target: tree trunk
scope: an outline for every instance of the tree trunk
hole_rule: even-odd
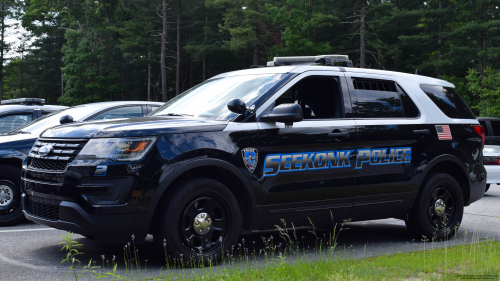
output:
[[[61,70],[61,96],[64,96],[64,85],[63,72],[61,68]]]
[[[202,66],[203,70],[203,81],[207,80],[206,79],[206,59],[204,56],[203,61],[203,68]]]
[[[253,59],[253,65],[258,65],[259,61],[258,63],[258,46],[254,46]]]
[[[6,10],[5,3],[4,1],[1,6],[1,12],[2,14],[0,15],[1,19],[0,18],[1,24],[1,32],[0,53],[0,102],[2,101],[3,91],[3,70],[4,54],[5,40],[4,42],[5,32],[5,14]]]
[[[180,30],[181,10],[181,6],[182,0],[178,0],[177,15],[177,54],[176,75],[176,96],[180,94],[180,66],[181,59],[180,38]]]
[[[360,68],[365,68],[366,66],[366,52],[365,31],[365,16],[366,0],[361,0],[361,4],[360,25]]]
[[[147,100],[150,101],[151,101],[151,67],[150,54],[150,50],[148,50],[148,77],[147,95]]]
[[[191,58],[189,61],[189,88],[193,87],[192,86],[193,80],[193,61]]]
[[[21,57],[20,74],[20,98],[24,97],[23,96],[23,70],[24,56],[22,52]],[[24,45],[23,48],[24,50]]]
[[[163,0],[162,14],[163,22],[163,27],[161,39],[161,76],[162,82],[161,80],[162,90],[162,99],[164,103],[168,100],[167,91],[167,81],[165,55],[166,57],[166,48],[167,26],[167,5],[166,0]]]
[[[442,55],[442,18],[440,14],[439,19],[439,25],[438,44],[438,59],[440,62]],[[442,70],[438,69],[437,78],[441,79],[441,71]],[[442,2],[443,1],[439,0],[439,7],[438,5],[439,11],[441,11],[442,6]]]

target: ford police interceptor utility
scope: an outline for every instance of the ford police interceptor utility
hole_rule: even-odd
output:
[[[283,220],[294,225],[326,224],[347,219],[355,221],[388,218],[402,218],[413,236],[443,239],[453,236],[463,216],[464,207],[482,198],[486,185],[486,175],[482,157],[484,131],[469,108],[455,90],[454,85],[442,80],[404,73],[346,67],[352,65],[346,56],[276,58],[265,67],[224,73],[201,83],[168,102],[148,117],[60,126],[44,131],[23,164],[23,209],[27,218],[35,222],[105,241],[129,241],[132,234],[140,242],[150,233],[161,250],[165,241],[168,253],[186,255],[193,249],[204,258],[217,256],[234,244],[241,233],[272,228]],[[33,165],[34,161],[52,163],[42,170]]]

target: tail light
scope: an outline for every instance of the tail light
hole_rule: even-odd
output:
[[[482,145],[484,149],[485,137],[485,131],[483,126],[481,125],[473,125],[471,126],[474,131],[481,136],[482,141]]]
[[[486,165],[500,165],[500,157],[484,156],[483,159],[483,164]]]

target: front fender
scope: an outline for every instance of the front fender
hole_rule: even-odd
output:
[[[249,181],[241,171],[233,165],[226,161],[217,159],[208,158],[196,159],[192,159],[168,171],[164,171],[161,177],[161,182],[159,186],[155,192],[149,205],[147,212],[154,212],[162,196],[174,180],[184,173],[190,170],[198,167],[209,166],[213,166],[222,168],[227,170],[237,176],[239,180],[243,183],[243,187],[246,193],[249,197],[251,205],[256,206],[257,202],[256,197],[254,193],[251,185]]]

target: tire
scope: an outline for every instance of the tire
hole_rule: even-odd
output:
[[[22,193],[20,188],[21,184],[21,169],[14,167],[10,165],[0,165],[0,226],[4,226],[13,225],[22,221],[26,219],[25,218],[22,211],[21,196]]]
[[[174,188],[174,192],[160,202],[161,206],[155,215],[153,234],[156,247],[163,252],[165,247],[170,258],[182,258],[187,261],[190,257],[205,264],[209,262],[219,262],[222,258],[223,252],[235,244],[239,236],[241,228],[241,220],[240,209],[236,199],[229,189],[220,182],[206,178],[194,178],[177,184]],[[197,227],[197,220],[202,223]]]
[[[489,189],[490,187],[490,184],[486,184],[485,194]]]
[[[463,194],[458,183],[452,176],[442,173],[437,173],[429,176],[424,182],[418,195],[412,210],[410,212],[406,221],[406,226],[413,236],[418,239],[424,239],[424,237],[430,241],[434,238],[434,241],[449,239],[454,236],[461,222],[463,216],[464,208]]]

